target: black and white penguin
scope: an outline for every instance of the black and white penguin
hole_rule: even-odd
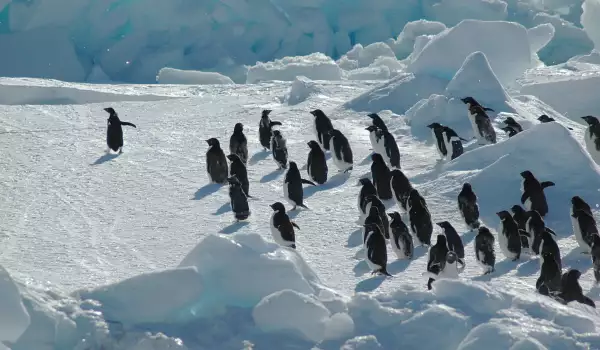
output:
[[[388,200],[393,198],[391,187],[391,175],[390,170],[386,164],[382,156],[377,153],[371,155],[372,160],[371,171],[374,185],[377,190],[377,193],[380,199],[384,200]]]
[[[117,113],[112,107],[104,108],[104,110],[109,113],[109,117],[107,121],[107,136],[106,140],[108,148],[106,152],[109,153],[111,150],[120,154],[122,153],[122,149],[124,144],[123,137],[123,133],[122,126],[129,126],[137,128],[133,123],[128,122],[124,122],[120,120]]]
[[[495,144],[497,141],[497,136],[490,119],[482,107],[470,105],[469,109],[469,113],[468,113],[470,121],[471,121],[475,136],[477,137],[479,144]]]
[[[385,238],[382,234],[378,225],[374,224],[365,224],[365,239],[364,244],[366,261],[372,272],[371,274],[381,274],[387,276],[393,276],[387,272],[387,250]]]
[[[384,224],[381,218],[382,218],[381,214],[377,206],[370,205],[367,211],[368,215],[365,218],[363,225],[363,244],[367,243],[366,242],[368,230],[369,225],[374,225],[378,226],[378,231],[384,236]]]
[[[330,150],[330,140],[329,131],[334,129],[331,120],[327,117],[323,111],[319,109],[316,109],[310,112],[314,117],[314,130],[317,140],[321,147],[325,150]]]
[[[411,230],[420,245],[431,245],[431,238],[433,231],[433,226],[430,213],[427,206],[425,199],[421,196],[417,190],[413,188],[409,194],[407,207],[408,211]]]
[[[522,194],[521,199],[521,204],[523,204],[528,211],[535,210],[543,217],[548,213],[548,207],[546,197],[543,190],[548,187],[555,186],[555,183],[549,181],[539,182],[532,173],[531,171],[527,170],[520,173],[523,179],[521,187]]]
[[[437,276],[438,278],[451,279],[459,279],[459,274],[463,272],[466,266],[464,260],[464,259],[459,258],[455,251],[449,251],[446,256],[446,260],[444,265],[442,269]]]
[[[433,140],[435,142],[436,148],[441,159],[445,159],[448,153],[444,139],[444,136],[442,135],[443,127],[442,125],[436,122],[428,125],[427,127],[431,129]]]
[[[600,122],[597,117],[591,116],[586,116],[581,118],[587,122],[588,126],[586,130],[584,139],[586,148],[588,152],[592,158],[596,163],[600,163]]]
[[[579,283],[579,279],[581,276],[581,272],[575,269],[571,269],[562,276],[561,281],[561,292],[558,296],[567,304],[573,301],[588,305],[595,308],[595,303],[588,297],[583,294],[583,291]]]
[[[531,242],[533,241],[533,237],[529,233],[527,230],[527,226],[526,224],[529,217],[526,211],[519,205],[514,205],[510,208],[513,214],[513,218],[517,224],[519,228],[521,235],[521,244],[523,248],[529,251],[531,247]]]
[[[370,126],[365,129],[369,132],[369,136],[371,144],[373,151],[373,153],[385,154],[385,149],[384,145],[385,141],[384,135],[384,131],[380,129],[373,125]]]
[[[327,181],[328,177],[328,168],[326,160],[325,154],[317,142],[312,140],[307,143],[310,149],[308,156],[307,163],[307,172],[310,178],[317,183],[322,185]]]
[[[503,126],[503,127],[499,128],[504,131],[508,134],[509,138],[514,136],[518,133],[514,131],[515,130],[507,126]]]
[[[484,226],[480,226],[477,234],[475,237],[475,242],[474,246],[475,252],[475,256],[478,263],[483,269],[484,274],[488,274],[494,272],[495,268],[496,256],[494,247],[495,239],[493,235],[488,228]]]
[[[506,128],[507,128],[513,131],[511,132],[513,133],[509,132],[509,137],[511,137],[523,131],[523,129],[521,125],[512,117],[507,117],[503,122]]]
[[[541,295],[552,296],[559,292],[560,292],[561,285],[562,271],[555,257],[548,251],[544,251],[540,257],[541,267],[540,275],[536,282],[536,288]]]
[[[367,178],[362,178],[358,180],[362,186],[357,199],[357,205],[359,212],[359,220],[362,224],[366,215],[368,214],[367,207],[368,202],[368,198],[373,195],[375,196],[377,195],[377,191],[371,180]]]
[[[273,158],[277,165],[279,170],[287,168],[288,157],[287,142],[285,138],[284,138],[279,130],[272,130],[271,146],[271,150]]]
[[[446,126],[442,125],[438,123],[433,123],[427,126],[432,129],[433,136],[436,143],[437,149],[442,159],[448,159],[452,160],[458,157],[464,153],[464,149],[461,141],[467,141],[458,136],[458,135],[454,130]]]
[[[464,183],[461,191],[458,196],[458,205],[459,211],[466,225],[472,230],[479,228],[480,224],[479,216],[480,216],[478,203],[477,202],[477,197],[473,190],[470,183]]]
[[[496,213],[501,221],[500,228],[498,232],[498,242],[501,250],[507,259],[514,261],[520,259],[521,251],[521,240],[518,226],[508,211],[503,211]]]
[[[490,111],[494,112],[494,110],[490,108],[482,106],[474,97],[468,96],[464,98],[461,98],[461,101],[467,105],[467,107],[475,106],[480,107],[485,111]]]
[[[247,174],[247,170],[245,164],[241,160],[237,154],[231,154],[226,156],[231,161],[230,168],[230,176],[235,176],[240,183],[243,190],[247,197],[252,198],[249,194],[249,182]]]
[[[283,124],[278,121],[270,121],[269,115],[273,110],[263,110],[262,113],[261,119],[259,123],[259,139],[260,143],[265,150],[271,149],[271,144],[272,130],[273,126],[280,126]]]
[[[591,248],[591,237],[588,235],[598,232],[595,219],[590,206],[579,196],[573,196],[571,202],[572,203],[571,210],[571,219],[573,230],[576,240],[581,248],[586,252],[589,252]],[[582,232],[581,227],[581,223],[583,223],[585,228]],[[586,214],[574,214],[580,211]]]
[[[541,240],[540,247],[540,267],[544,262],[544,255],[550,255],[554,259],[555,259],[558,266],[561,271],[562,269],[562,260],[560,250],[558,245],[555,239],[553,234],[551,234],[547,229],[541,234],[540,242]]]
[[[465,256],[464,249],[464,245],[461,238],[457,232],[451,224],[447,221],[445,221],[436,223],[442,230],[443,233],[446,238],[449,250],[454,252],[457,254],[458,258],[464,261]]]
[[[282,246],[296,249],[295,232],[294,227],[300,229],[297,224],[290,220],[290,219],[286,212],[284,205],[280,202],[270,205],[274,212],[271,217],[270,227],[273,238],[276,243]]]
[[[394,136],[388,131],[384,129],[384,142],[383,147],[385,152],[381,154],[388,165],[389,164],[393,169],[400,169],[401,167],[400,161],[401,155],[396,141]]]
[[[539,117],[536,119],[542,123],[546,123],[555,121],[556,120],[544,114]]]
[[[234,131],[230,138],[229,149],[231,154],[236,154],[245,165],[248,159],[248,154],[247,139],[243,132],[243,123],[236,123],[234,127]]]
[[[371,113],[367,115],[372,121],[372,125],[377,128],[383,131],[388,131],[388,129],[385,123],[377,113]]]
[[[591,249],[591,255],[593,266],[594,275],[596,284],[600,283],[600,235],[594,235],[593,237]]]
[[[551,234],[555,234],[551,229],[547,228],[543,219],[537,211],[528,211],[527,214],[528,220],[527,218],[526,227],[527,237],[529,240],[529,245],[532,251],[535,255],[540,254],[540,248],[542,241],[543,234],[547,231]]]
[[[228,173],[229,173],[227,159],[223,151],[220,146],[219,140],[215,138],[211,138],[206,141],[209,147],[206,156],[206,162],[207,172],[211,183],[216,183],[223,184],[227,181]]]
[[[308,209],[303,202],[304,195],[303,188],[302,184],[309,184],[315,186],[317,185],[311,181],[302,178],[299,170],[295,162],[291,161],[289,164],[289,168],[286,174],[284,179],[283,190],[284,197],[289,203],[293,205],[292,212],[298,206]]]
[[[332,153],[333,162],[340,171],[345,173],[353,169],[353,154],[348,140],[342,133],[342,132],[336,129],[331,129],[328,133],[330,144],[329,149]]]
[[[236,176],[232,176],[227,179],[229,183],[229,192],[230,202],[231,208],[237,221],[245,220],[251,215],[246,194],[242,188],[242,185]]]
[[[406,224],[402,220],[400,214],[397,212],[387,213],[391,220],[390,222],[391,238],[391,246],[398,259],[413,259],[414,250],[413,239]]]
[[[390,171],[391,181],[390,183],[391,187],[392,193],[397,205],[401,208],[406,212],[407,210],[407,203],[410,192],[413,188],[409,180],[403,172],[399,169],[395,169]]]
[[[432,284],[444,268],[446,262],[446,258],[449,251],[447,244],[446,237],[443,235],[438,235],[437,238],[436,244],[432,246],[429,250],[428,255],[427,271],[429,276],[429,279],[427,284],[428,290],[432,290]]]
[[[381,229],[383,234],[386,239],[390,239],[390,228],[388,216],[386,214],[386,210],[385,206],[381,200],[375,195],[370,195],[372,196],[367,197],[366,202],[367,202],[366,207],[366,212],[371,213],[371,208],[376,208],[382,225]]]

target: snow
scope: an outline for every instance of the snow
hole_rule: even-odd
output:
[[[583,5],[582,3],[583,12],[581,16],[581,23],[585,32],[589,38],[593,42],[597,51],[600,47],[600,25],[597,19],[600,14],[600,1],[596,0],[584,0]]]
[[[194,85],[217,84],[234,84],[234,82],[228,77],[218,73],[214,72],[188,71],[164,67],[160,70],[157,77],[157,82],[161,84],[189,84]]]
[[[311,79],[326,80],[341,80],[342,76],[342,71],[338,65],[330,58],[320,53],[316,53],[307,56],[297,57],[286,57],[282,59],[264,63],[260,62],[248,69],[247,82],[248,84],[271,80],[278,80],[289,81],[294,80],[296,76],[304,76]]]
[[[321,89],[316,83],[309,79],[303,76],[297,76],[293,82],[290,89],[289,93],[284,96],[283,100],[289,104],[287,105],[295,105],[305,101],[312,95],[319,94],[321,93]]]
[[[14,342],[20,337],[30,324],[30,317],[25,308],[21,300],[19,292],[14,282],[6,270],[0,266],[0,293],[1,297],[0,308],[0,342]]]

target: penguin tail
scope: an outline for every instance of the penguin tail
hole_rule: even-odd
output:
[[[461,137],[459,137],[460,140],[464,142],[469,142],[469,140],[467,140]]]
[[[379,273],[389,277],[394,277],[387,271],[388,270],[384,267],[379,270]]]
[[[299,204],[297,205],[305,209],[310,210],[306,205],[303,204]]]
[[[317,185],[313,182],[309,180],[303,179],[301,179],[301,182],[304,184],[308,184],[314,186],[315,186]]]

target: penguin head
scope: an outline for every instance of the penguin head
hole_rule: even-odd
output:
[[[241,160],[237,154],[230,154],[226,156],[232,163],[239,161],[241,161]]]
[[[227,178],[227,180],[229,184],[234,186],[238,185],[242,185],[241,184],[239,180],[236,175],[232,175],[231,177]]]
[[[543,123],[548,122],[554,121],[553,118],[551,118],[548,116],[544,114],[542,115],[541,116],[537,118],[537,120]]]
[[[372,119],[380,119],[380,118],[377,113],[371,113],[366,116],[370,117]]]
[[[510,117],[508,117],[504,120],[504,124],[509,125],[513,125],[518,124],[515,120],[514,118],[509,116]]]
[[[503,221],[509,218],[512,218],[511,214],[507,211],[506,210],[498,212],[495,214]]]
[[[316,109],[310,112],[315,118],[317,118],[321,117],[326,116],[324,112],[323,111],[319,109]]]
[[[390,218],[391,219],[391,223],[400,222],[402,222],[401,216],[398,212],[394,211],[395,212],[387,213],[387,214]]]
[[[328,135],[331,137],[333,137],[341,135],[341,132],[339,130],[335,129],[332,129],[328,131]]]
[[[272,112],[272,110],[266,109],[262,111],[261,119],[262,118],[268,118],[270,113]]]
[[[384,163],[383,157],[379,153],[376,153],[372,154],[371,158],[374,164],[375,163]]]
[[[579,270],[575,269],[571,269],[563,275],[563,280],[565,280],[565,279],[570,282],[578,282],[579,278],[581,277],[581,273]]]
[[[316,141],[312,140],[307,143],[307,145],[313,150],[320,149],[320,147],[318,143]]]
[[[104,108],[104,112],[105,111],[111,115],[112,116],[114,115],[115,116],[117,115],[116,111],[111,107],[106,107],[108,108]]]
[[[480,104],[472,97],[470,96],[466,96],[468,97],[461,98],[461,100],[464,104],[471,105],[476,105]]]
[[[458,258],[457,254],[453,251],[449,251],[446,256],[446,262],[449,264],[453,264],[457,262]]]
[[[451,224],[447,221],[441,221],[443,222],[439,222],[435,224],[437,225],[445,231],[447,229],[451,227],[452,227]]]
[[[289,164],[289,170],[287,171],[292,170],[298,170],[298,168],[296,162],[292,161],[290,161]]]
[[[492,235],[491,234],[490,230],[486,227],[484,226],[480,226],[478,230],[478,234],[488,235]]]
[[[360,186],[361,185],[365,186],[366,185],[373,185],[371,180],[368,178],[363,178],[359,179]]]
[[[442,125],[439,123],[436,122],[432,123],[426,126],[428,127],[428,128],[436,130],[437,129],[442,128]]]
[[[242,133],[243,131],[243,124],[241,123],[236,123],[234,127],[234,133]]]
[[[520,173],[520,175],[525,179],[533,179],[535,178],[532,172],[528,170],[526,170]]]
[[[587,208],[588,206],[586,202],[579,196],[573,196],[571,200],[572,205],[576,208]]]
[[[472,187],[470,183],[466,182],[463,185],[462,190],[465,191],[471,191],[472,193]]]
[[[217,138],[211,138],[206,140],[207,144],[212,147],[220,147],[220,144]]]
[[[281,137],[281,132],[278,130],[272,130],[272,136],[275,137]]]
[[[438,234],[437,237],[436,245],[440,245],[447,246],[447,240],[446,236],[442,234]]]
[[[408,198],[410,202],[411,201],[417,200],[420,196],[420,194],[417,189],[413,188],[412,188],[409,193],[409,194]]]
[[[511,210],[513,213],[514,214],[524,214],[527,212],[519,205],[513,205],[511,208]]]
[[[276,202],[270,205],[270,207],[274,210],[272,211],[278,212],[285,213],[285,209],[284,205],[280,202]]]
[[[600,122],[596,117],[589,115],[587,116],[582,117],[587,123],[587,124],[591,126],[594,125],[600,124]]]

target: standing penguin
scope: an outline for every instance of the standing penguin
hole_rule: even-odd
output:
[[[434,143],[435,141],[436,148],[440,157],[441,160],[445,159],[448,153],[448,151],[446,147],[446,143],[444,141],[444,136],[442,135],[443,127],[441,124],[437,123],[433,123],[426,126],[431,129]]]
[[[303,188],[302,184],[308,184],[316,186],[316,184],[308,180],[302,179],[300,172],[295,162],[289,162],[289,169],[285,176],[283,187],[284,198],[285,198],[293,205],[292,212],[298,206],[308,209],[303,202],[304,195]]]
[[[226,157],[223,151],[220,146],[219,140],[215,138],[211,138],[206,141],[209,146],[209,148],[206,154],[206,164],[207,170],[211,183],[217,183],[222,184],[227,181],[228,173],[228,165]]]
[[[600,235],[594,235],[593,237],[591,249],[591,254],[593,266],[594,275],[596,284],[600,283]]]
[[[314,130],[317,140],[321,147],[325,150],[330,150],[330,140],[329,131],[334,129],[331,121],[325,114],[321,109],[317,109],[310,112],[314,117]]]
[[[234,127],[234,131],[230,138],[229,149],[231,154],[236,154],[245,165],[248,159],[247,139],[243,132],[243,123],[236,123]]]
[[[388,131],[388,129],[385,123],[377,113],[370,113],[372,114],[368,114],[367,116],[372,119],[372,125],[377,128],[383,131]]]
[[[367,229],[370,225],[374,225],[378,226],[378,232],[384,236],[384,223],[383,223],[381,213],[377,206],[369,206],[368,210],[368,214],[365,219],[363,225],[363,244],[367,243],[366,242],[368,231]],[[385,215],[384,211],[382,215]]]
[[[242,188],[242,185],[235,175],[228,178],[229,185],[229,189],[230,205],[235,217],[238,221],[245,220],[251,215],[248,203],[246,194]]]
[[[271,149],[273,158],[276,163],[278,167],[278,170],[287,168],[288,156],[288,152],[286,143],[287,143],[286,139],[284,138],[279,130],[273,130],[272,134],[271,143]]]
[[[300,229],[297,224],[291,221],[286,212],[284,205],[280,202],[273,203],[275,204],[270,205],[274,212],[271,217],[270,227],[273,238],[276,243],[282,246],[296,249],[295,234],[294,227]]]
[[[499,245],[501,250],[507,259],[514,261],[520,259],[521,251],[521,241],[518,226],[508,211],[502,211],[497,213],[497,214],[501,221],[500,228],[498,234]]]
[[[432,290],[432,283],[444,268],[446,262],[446,258],[449,251],[447,245],[446,237],[443,235],[438,235],[436,244],[432,246],[429,250],[429,254],[427,266],[427,271],[430,277],[427,284],[428,290]]]
[[[385,161],[393,168],[400,169],[400,152],[394,137],[389,131],[383,120],[375,112],[368,115],[372,120],[372,126],[366,129],[370,132],[370,139],[374,153],[378,153],[381,154]]]
[[[536,211],[528,211],[527,214],[526,230],[529,241],[529,246],[534,254],[540,254],[540,247],[542,240],[542,234],[549,229],[546,228],[545,223],[543,219],[540,214]]]
[[[519,228],[521,234],[521,238],[522,248],[527,249],[525,250],[530,250],[531,244],[533,240],[532,236],[528,233],[526,224],[529,217],[527,212],[519,205],[514,205],[510,208],[513,214],[513,218],[517,224]]]
[[[339,130],[335,129],[331,129],[328,133],[330,140],[330,144],[329,149],[332,153],[333,162],[339,170],[345,173],[353,169],[353,155],[352,150],[349,143],[347,139]]]
[[[430,213],[425,200],[416,189],[412,189],[409,195],[408,202],[408,209],[410,225],[411,230],[417,239],[420,245],[431,245],[431,238],[433,231],[433,226]]]
[[[473,191],[470,183],[464,183],[461,191],[458,196],[458,207],[461,215],[466,225],[472,230],[478,229],[480,225],[479,216],[479,208],[477,202],[477,196]]]
[[[572,205],[571,210],[571,219],[573,230],[576,240],[581,248],[586,252],[590,252],[592,240],[592,234],[598,233],[597,226],[590,206],[579,196],[574,196],[571,201]],[[582,230],[581,224],[583,224],[584,229]]]
[[[446,260],[443,268],[438,275],[438,278],[453,279],[459,279],[459,274],[463,272],[466,266],[463,259],[459,258],[457,254],[453,251],[449,251],[446,256]]]
[[[562,270],[562,260],[560,250],[557,243],[554,238],[552,234],[546,229],[541,235],[540,252],[540,268],[543,265],[545,257],[549,255],[555,260],[560,270]]]
[[[388,200],[393,198],[391,187],[391,177],[390,170],[386,164],[383,158],[380,154],[375,153],[371,157],[373,162],[371,166],[371,171],[374,185],[377,190],[378,195],[380,199],[384,200]]]
[[[378,225],[372,224],[366,224],[365,227],[365,242],[364,242],[366,262],[371,269],[373,274],[382,274],[386,276],[393,276],[387,272],[387,250],[385,238],[383,236]]]
[[[271,144],[272,130],[273,126],[282,125],[282,123],[278,121],[270,121],[269,115],[273,110],[263,110],[262,113],[261,119],[259,123],[259,139],[260,143],[265,150],[271,149]]]
[[[477,234],[475,238],[475,242],[474,246],[475,250],[475,256],[478,263],[483,268],[484,274],[488,274],[495,271],[495,266],[496,256],[494,247],[495,239],[493,235],[488,228],[484,226],[480,226]]]
[[[480,107],[485,111],[490,111],[494,112],[494,110],[483,106],[474,98],[470,96],[468,96],[464,98],[461,98],[461,101],[466,104],[469,109],[471,106],[475,106]]]
[[[431,128],[438,151],[442,159],[448,158],[452,160],[458,157],[464,153],[464,149],[461,141],[464,141],[464,139],[460,138],[456,132],[452,129],[446,126],[442,125],[438,123],[433,123],[427,126]]]
[[[562,271],[555,258],[550,252],[547,251],[542,253],[540,260],[541,262],[541,266],[540,275],[536,282],[536,288],[540,294],[550,296],[560,292],[561,284]]]
[[[413,188],[409,180],[403,172],[399,169],[395,169],[390,172],[391,179],[390,183],[393,196],[398,206],[406,212],[407,210],[407,203],[410,192]]]
[[[371,144],[373,151],[373,153],[385,154],[385,150],[384,143],[384,141],[385,143],[383,130],[379,129],[376,126],[372,125],[368,127],[367,126],[366,130],[369,131],[369,135]]]
[[[436,223],[442,230],[443,233],[446,238],[449,250],[455,252],[459,259],[464,263],[465,254],[464,251],[464,245],[461,238],[457,232],[451,224],[447,221],[446,221]]]
[[[381,200],[375,195],[370,195],[366,200],[367,202],[366,207],[366,211],[370,213],[372,207],[377,208],[379,217],[382,224],[382,232],[385,238],[389,240],[390,236],[389,231],[390,227],[388,218],[386,214],[386,210],[385,206]]]
[[[523,129],[521,125],[512,117],[507,117],[504,121],[505,128],[507,128],[511,130],[513,132],[509,132],[509,137],[511,137],[523,131]]]
[[[518,133],[514,131],[515,130],[507,126],[503,126],[503,127],[499,128],[504,131],[508,134],[509,138],[510,138],[516,135]]]
[[[401,155],[396,141],[393,135],[388,131],[384,129],[384,142],[383,146],[385,153],[382,154],[387,164],[388,164],[394,169],[400,169],[401,167],[400,161]]]
[[[555,186],[555,183],[549,181],[539,182],[532,173],[531,171],[527,170],[520,173],[523,179],[521,189],[522,193],[521,202],[525,206],[526,210],[536,210],[543,218],[548,212],[548,207],[546,197],[543,190],[548,187]]]
[[[475,135],[478,139],[480,144],[495,144],[497,141],[497,136],[490,119],[482,107],[474,106],[469,106],[469,119],[471,120]]]
[[[401,218],[400,214],[397,212],[393,212],[388,214],[391,220],[390,224],[391,234],[391,245],[392,249],[395,253],[399,259],[413,259],[414,249],[413,240],[408,228]]]
[[[231,161],[230,170],[230,176],[235,176],[240,183],[243,190],[247,197],[252,198],[249,194],[249,182],[247,174],[247,170],[245,164],[241,160],[237,154],[231,154],[226,157]]]
[[[307,163],[307,172],[310,178],[320,185],[324,184],[327,180],[328,176],[328,168],[324,152],[316,141],[311,141],[307,142],[310,149],[308,156]]]
[[[583,294],[583,291],[579,283],[579,279],[581,276],[581,272],[575,269],[571,269],[562,276],[561,281],[561,292],[558,296],[567,304],[570,302],[575,301],[595,308],[595,303],[588,297]]]
[[[136,127],[133,123],[120,121],[117,113],[112,107],[108,107],[103,109],[109,113],[109,117],[107,121],[107,136],[106,140],[108,148],[107,153],[112,150],[121,154],[124,143],[123,138],[123,132],[122,125]]]
[[[584,139],[586,148],[588,152],[592,158],[596,163],[600,163],[600,122],[597,117],[591,116],[586,116],[581,118],[587,122],[588,126],[586,130]]]
[[[366,178],[362,178],[358,181],[362,186],[357,199],[357,205],[359,212],[359,221],[361,221],[361,224],[368,212],[367,213],[366,207],[368,202],[368,198],[372,195],[377,195],[376,189],[370,179]]]

